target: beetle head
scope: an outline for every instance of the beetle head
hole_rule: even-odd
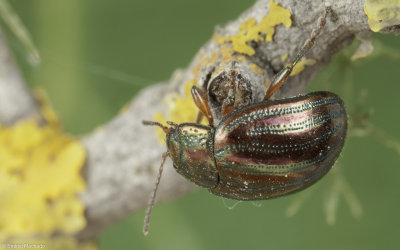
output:
[[[173,165],[176,171],[189,180],[200,186],[208,188],[212,188],[216,186],[218,181],[218,173],[213,156],[212,143],[213,145],[213,128],[199,124],[189,123],[183,123],[171,129],[170,132],[166,137],[166,141],[168,148],[168,153],[174,164]]]
[[[148,231],[149,221],[151,212],[154,202],[157,189],[160,181],[164,163],[167,156],[168,156],[172,159],[175,170],[180,174],[198,185],[208,188],[214,188],[218,182],[218,174],[213,155],[213,141],[214,129],[208,126],[204,126],[199,124],[189,123],[176,124],[172,122],[166,122],[170,127],[165,126],[157,122],[147,121],[143,121],[144,125],[160,126],[166,134],[166,141],[168,152],[164,153],[162,162],[160,166],[159,174],[151,197],[146,215],[143,232],[147,235]]]

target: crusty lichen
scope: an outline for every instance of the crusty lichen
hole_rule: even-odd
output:
[[[378,32],[386,27],[394,25],[398,25],[400,21],[400,0],[364,0],[364,10],[368,18],[368,23],[372,31]]]
[[[46,120],[45,125],[33,119],[23,121],[11,127],[0,126],[0,241],[20,235],[50,235],[55,232],[74,233],[82,229],[86,223],[84,215],[84,206],[76,196],[78,192],[84,190],[85,184],[80,172],[85,160],[85,151],[79,141],[63,133],[55,114],[46,103],[42,101],[42,113]]]
[[[302,58],[295,66],[292,71],[290,75],[291,76],[297,75],[298,74],[304,70],[305,66],[310,66],[316,63],[316,61],[315,59],[307,58]],[[286,53],[281,56],[282,63],[283,62],[285,62],[287,60],[288,56],[288,54]]]
[[[293,76],[298,74],[304,70],[305,66],[310,66],[315,64],[316,62],[316,60],[311,58],[303,58],[296,64],[291,73],[290,76]]]
[[[269,12],[267,16],[263,17],[258,25],[256,19],[250,18],[242,23],[237,34],[233,36],[229,37],[225,37],[219,38],[218,43],[222,44],[223,43],[232,42],[233,50],[239,53],[251,56],[255,54],[255,50],[250,46],[249,47],[248,42],[255,41],[255,42],[264,41],[271,41],[275,32],[275,26],[282,24],[286,26],[286,27],[290,27],[292,23],[291,20],[291,15],[290,11],[280,6],[272,0],[269,4]]]
[[[250,67],[253,72],[257,74],[263,74],[264,72],[259,66],[253,63],[249,65],[251,66]]]
[[[192,86],[197,85],[195,81],[190,81],[184,85],[184,90],[182,94],[178,93],[170,93],[166,94],[162,101],[166,104],[167,110],[167,114],[163,114],[162,112],[158,112],[154,114],[155,120],[165,125],[167,121],[172,121],[176,123],[191,122],[196,122],[197,117],[199,110],[195,104],[192,97],[191,92]],[[160,128],[158,131],[158,137],[163,144],[165,138],[165,134]],[[202,124],[207,124],[206,118],[202,120]]]

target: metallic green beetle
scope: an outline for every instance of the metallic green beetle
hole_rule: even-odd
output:
[[[208,118],[210,126],[206,126],[196,123],[188,123],[176,124],[168,121],[169,128],[157,122],[143,121],[143,125],[155,125],[161,127],[166,134],[167,153],[163,154],[159,175],[148,207],[143,232],[147,234],[151,212],[166,156],[170,157],[177,172],[198,185],[207,188],[213,194],[236,200],[256,200],[267,199],[284,195],[298,191],[307,187],[314,183],[329,171],[341,152],[345,140],[347,129],[347,116],[343,102],[337,95],[329,92],[316,92],[279,100],[268,100],[272,95],[285,81],[294,67],[312,46],[321,29],[327,21],[323,18],[318,29],[296,56],[291,64],[278,73],[267,92],[263,101],[259,103],[248,105],[224,115],[223,119],[214,127],[213,121],[205,93],[194,86],[192,92],[193,98],[202,113]]]

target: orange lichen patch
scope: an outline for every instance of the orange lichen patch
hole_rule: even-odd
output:
[[[265,72],[257,65],[253,63],[251,64],[250,65],[251,69],[254,73],[259,74],[261,74]]]
[[[195,104],[192,97],[191,93],[191,89],[193,85],[197,85],[196,81],[190,81],[184,85],[184,92],[182,95],[178,93],[170,93],[165,96],[163,100],[166,106],[168,111],[168,115],[158,112],[154,114],[154,119],[162,124],[166,124],[167,121],[172,121],[176,123],[191,122],[196,122],[197,117],[199,110]],[[165,134],[160,128],[158,131],[158,136],[161,142],[164,144]],[[206,119],[203,119],[202,124],[208,125]]]
[[[364,0],[364,10],[368,18],[368,22],[370,27],[372,31],[377,32],[381,30],[386,27],[400,24],[400,0]]]
[[[297,75],[298,74],[304,70],[305,66],[309,66],[315,64],[316,62],[316,60],[314,59],[308,59],[304,58],[300,60],[293,69],[290,75],[291,76]]]
[[[59,122],[54,112],[42,99],[42,111],[47,123],[43,126],[34,120],[23,121],[11,127],[5,127],[0,124],[0,229],[0,241],[19,235],[30,235],[34,234],[49,235],[57,231],[67,233],[74,233],[82,229],[86,223],[84,215],[84,206],[76,196],[78,192],[84,190],[85,184],[80,172],[85,160],[85,151],[80,142],[71,137],[64,134],[59,126]]]
[[[237,34],[231,37],[223,37],[219,39],[218,43],[222,44],[223,43],[232,42],[234,51],[251,56],[255,54],[255,50],[250,46],[246,43],[253,41],[257,42],[262,41],[271,41],[275,31],[275,26],[283,24],[287,27],[291,27],[291,16],[290,11],[280,6],[276,3],[271,1],[269,4],[269,12],[267,16],[263,17],[259,24],[257,24],[256,20],[252,18],[247,20],[242,23]]]

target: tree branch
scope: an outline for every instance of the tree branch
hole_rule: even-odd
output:
[[[0,102],[0,122],[5,125],[11,125],[23,119],[30,117],[41,117],[40,114],[39,109],[33,97],[26,87],[26,86],[9,53],[3,34],[0,29]]]
[[[282,59],[286,53],[289,59],[298,51],[316,26],[318,18],[324,13],[326,6],[322,1],[309,1],[301,3],[289,0],[275,1],[290,12],[291,26],[277,25],[271,41],[247,42],[255,50],[255,54],[250,56],[231,49],[232,45],[228,38],[237,34],[241,25],[253,17],[257,25],[270,11],[269,0],[260,0],[236,20],[216,30],[213,38],[203,46],[187,69],[176,71],[171,79],[167,82],[146,88],[136,96],[125,111],[92,133],[84,136],[81,140],[87,151],[87,162],[84,170],[88,189],[80,196],[86,207],[87,227],[76,236],[82,239],[94,238],[106,227],[129,214],[146,206],[155,181],[162,154],[167,148],[160,143],[156,135],[156,130],[142,125],[141,120],[153,120],[153,115],[160,110],[168,115],[168,110],[162,100],[169,93],[183,93],[184,86],[189,82],[194,82],[207,89],[209,97],[215,84],[221,84],[233,69],[241,74],[251,97],[249,103],[262,101],[266,88],[265,83],[270,82],[274,74],[280,70],[286,62]],[[315,64],[308,66],[300,73],[289,78],[283,87],[275,94],[274,98],[296,95],[304,91],[307,85],[330,60],[333,54],[351,43],[356,35],[370,30],[362,1],[338,0],[331,3],[333,12],[314,47],[307,57],[315,60]],[[5,75],[2,72],[0,84],[0,119],[2,123],[10,124],[22,118],[37,114],[39,109],[15,72]],[[174,171],[170,160],[167,161],[157,197],[159,201],[176,198],[192,190],[194,186]],[[211,100],[210,105],[217,125],[221,117],[221,103]],[[388,24],[382,31],[400,34],[399,21]],[[3,60],[3,54],[1,54],[1,63],[10,67],[11,63]]]

